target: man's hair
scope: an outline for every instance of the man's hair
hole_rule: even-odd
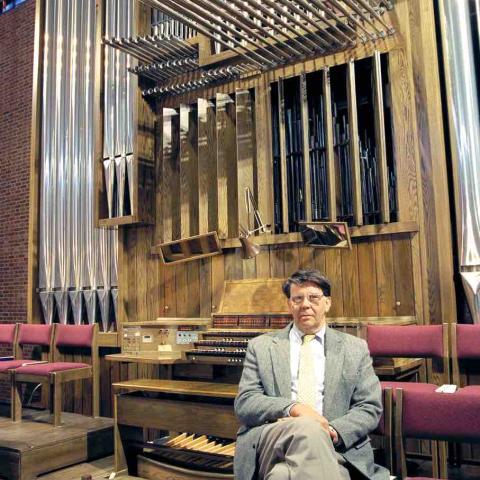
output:
[[[329,297],[331,296],[331,285],[328,279],[317,270],[299,270],[294,273],[287,279],[283,285],[282,289],[287,298],[290,298],[290,290],[292,284],[299,285],[306,283],[312,283],[319,287],[323,291],[324,296]]]

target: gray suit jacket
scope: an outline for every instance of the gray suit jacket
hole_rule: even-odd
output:
[[[325,339],[325,354],[326,358],[323,409],[323,414],[340,435],[344,443],[339,451],[345,459],[368,479],[379,480],[389,480],[389,471],[375,464],[368,434],[376,428],[382,412],[381,391],[379,381],[374,371],[366,342],[356,337],[327,328]],[[284,416],[284,411],[291,403],[291,382],[290,363],[289,326],[284,329],[260,336],[250,341],[248,346],[238,395],[235,401],[235,411],[242,425],[238,432],[235,457],[235,479],[240,480],[250,480],[255,477],[256,461],[256,447],[264,426]]]

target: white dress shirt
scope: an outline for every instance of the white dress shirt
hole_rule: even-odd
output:
[[[310,342],[308,346],[312,349],[312,353],[315,367],[316,389],[316,409],[319,414],[322,414],[323,410],[324,385],[325,373],[325,336],[326,328],[324,325],[321,330],[315,334],[315,339]],[[290,346],[291,389],[291,395],[292,401],[297,401],[298,385],[298,374],[300,358],[300,350],[302,343],[302,338],[304,334],[293,324],[289,334]]]

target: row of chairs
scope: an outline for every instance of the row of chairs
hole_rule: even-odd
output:
[[[480,385],[463,386],[460,366],[464,360],[480,360],[480,325],[466,325],[446,324],[431,326],[368,326],[365,335],[372,357],[398,357],[434,359],[442,360],[444,368],[442,383],[452,383],[462,388],[454,394],[444,394],[435,392],[438,384],[422,382],[405,382],[385,381],[381,382],[384,401],[384,415],[377,432],[385,436],[386,463],[392,470],[396,470],[401,478],[407,478],[406,474],[403,443],[407,436],[422,438],[429,433],[432,440],[446,439],[466,442],[474,438],[480,439],[480,433],[473,430],[477,424],[464,422],[464,429],[455,429],[455,421],[447,425],[448,419],[443,420],[438,415],[448,405],[454,409],[448,412],[452,419],[458,414],[467,414],[467,410],[460,410],[466,405],[476,401],[480,409]],[[447,478],[446,457],[446,444],[434,442],[432,446],[433,475]]]
[[[92,413],[94,417],[99,415],[99,361],[97,339],[98,325],[70,325],[56,324],[52,325],[36,324],[0,324],[0,344],[5,345],[12,350],[12,358],[4,358],[0,363],[0,379],[7,380],[11,383],[11,417],[13,421],[20,421],[22,417],[22,411],[21,390],[24,383],[33,383],[40,384],[45,387],[53,416],[52,423],[56,426],[61,425],[62,396],[63,385],[67,382],[86,379],[90,379],[92,384]],[[68,352],[80,353],[88,357],[89,363],[63,361],[63,355]],[[38,360],[27,358],[26,353],[33,346],[40,350]]]

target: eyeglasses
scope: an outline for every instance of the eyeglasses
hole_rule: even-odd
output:
[[[315,305],[319,305],[321,300],[324,296],[325,295],[317,294],[309,294],[305,297],[306,296],[301,295],[295,296],[290,297],[290,301],[291,300],[293,304],[298,305],[302,304],[304,301],[306,297],[309,302],[310,304]]]

